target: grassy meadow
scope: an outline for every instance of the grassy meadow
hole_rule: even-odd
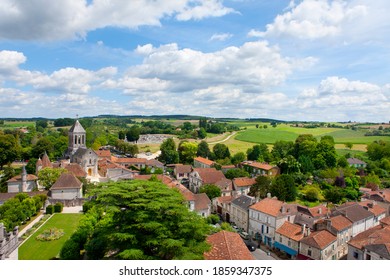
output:
[[[19,260],[49,260],[57,257],[62,247],[65,242],[71,235],[76,229],[83,214],[75,214],[65,213],[67,214],[56,213],[28,239],[19,247],[19,253],[18,251]],[[64,235],[60,238],[56,240],[50,241],[39,241],[35,238],[44,231],[51,228],[64,229]]]

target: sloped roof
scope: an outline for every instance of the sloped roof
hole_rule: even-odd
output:
[[[337,231],[341,231],[347,228],[352,226],[352,222],[346,218],[342,215],[337,215],[339,216],[332,217],[330,218],[331,222],[331,226],[337,230]]]
[[[86,133],[86,132],[82,126],[77,119],[76,121],[73,125],[69,130],[69,132],[78,133]]]
[[[329,246],[333,242],[337,241],[337,237],[326,230],[323,230],[319,231],[313,232],[307,237],[305,237],[301,239],[301,243],[303,243],[315,248],[322,250]]]
[[[333,216],[341,214],[347,218],[352,222],[357,222],[368,218],[374,216],[374,214],[365,209],[365,208],[357,203],[346,203],[342,205],[341,205],[335,209],[332,213]]]
[[[212,249],[208,252],[203,253],[206,260],[254,260],[254,258],[246,246],[239,234],[234,232],[228,232],[223,230],[207,237],[207,242],[212,245]]]
[[[349,164],[363,164],[363,165],[367,163],[359,159],[355,158],[348,158],[347,161]]]
[[[251,209],[276,217],[281,213],[281,209],[282,207],[285,203],[276,199],[272,198],[266,198],[249,207]]]
[[[52,168],[52,164],[46,152],[45,152],[43,156],[41,161],[42,163],[42,168],[46,168],[47,167]]]
[[[190,165],[176,165],[175,168],[177,174],[180,173],[190,173],[192,170],[192,166]]]
[[[104,157],[105,158],[111,158],[111,151],[109,150],[95,150],[95,152],[98,156],[100,158]]]
[[[226,178],[223,173],[223,172],[214,168],[194,168],[193,171],[198,173],[204,184],[214,184],[219,181]]]
[[[3,202],[16,196],[19,193],[0,193],[0,202]],[[44,190],[45,191],[40,191],[24,192],[26,194],[30,197],[31,197],[38,195],[42,195],[40,194],[47,195],[48,193],[48,191]]]
[[[155,159],[149,159],[151,160],[146,160],[146,165],[150,167],[150,166],[154,167],[158,167],[163,168],[164,166],[165,165],[161,162]]]
[[[20,182],[22,181],[21,176],[22,178],[22,175],[18,175],[16,176],[15,176],[8,180],[7,182]],[[28,182],[29,181],[34,181],[38,180],[38,177],[32,174],[27,174],[26,178]]]
[[[94,157],[98,158],[98,156],[95,151],[89,148],[79,147],[74,154],[74,156],[79,157],[83,157],[85,154],[90,153],[90,154],[96,156]]]
[[[64,189],[69,189],[80,188],[82,187],[82,183],[71,173],[64,173],[60,175],[60,176],[51,188],[51,190]]]
[[[210,166],[214,164],[215,162],[205,158],[201,157],[197,157],[193,159],[195,160],[193,161],[197,161]]]
[[[235,187],[245,187],[254,185],[256,182],[255,178],[241,177],[237,178],[235,178],[232,180]]]
[[[390,226],[385,226],[379,225],[360,233],[351,239],[348,243],[350,245],[359,249],[363,249],[364,247],[368,245],[379,244],[390,244]]]
[[[267,171],[272,169],[273,168],[277,168],[277,166],[274,166],[267,163],[262,163],[254,161],[246,161],[242,163],[242,164],[250,166],[258,169],[267,170]]]
[[[359,205],[363,206],[365,209],[372,213],[376,216],[378,216],[382,214],[386,213],[386,209],[376,204],[376,202],[368,200],[363,201],[359,202]]]
[[[146,164],[147,160],[146,158],[120,158],[113,156],[111,156],[111,161],[116,163],[131,164]]]
[[[232,181],[230,179],[222,178],[222,179],[214,183],[214,184],[220,188],[222,192],[227,191],[232,191],[233,189]]]
[[[195,210],[199,211],[202,210],[208,209],[211,204],[211,200],[209,198],[205,193],[200,193],[198,194],[194,194],[195,202]]]
[[[254,202],[255,201],[254,198],[246,195],[241,195],[232,201],[232,204],[236,205],[236,206],[246,210],[248,210],[250,205],[252,205]]]
[[[388,216],[380,220],[380,223],[384,225],[390,225],[390,216]]]
[[[318,217],[325,216],[329,211],[327,207],[323,205],[319,205],[314,207],[309,207],[298,205],[297,207],[297,211],[301,213],[305,214],[312,217]]]
[[[295,241],[300,241],[304,236],[302,231],[302,227],[296,224],[293,224],[287,221],[285,221],[281,227],[276,230],[276,233],[278,233]]]
[[[87,175],[87,173],[85,171],[79,164],[75,163],[71,163],[67,165],[66,164],[65,169],[72,173],[77,177],[86,177]]]

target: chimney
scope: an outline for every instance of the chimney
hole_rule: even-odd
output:
[[[284,208],[287,206],[283,205],[280,210],[282,212],[280,213],[285,213],[286,209]]]
[[[271,198],[271,193],[267,193],[267,198]]]
[[[320,206],[318,209],[318,214],[322,214],[322,208]]]
[[[304,234],[305,234],[306,229],[306,225],[304,224],[302,224],[302,228],[301,233]]]

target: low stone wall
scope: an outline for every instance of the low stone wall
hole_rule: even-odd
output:
[[[0,260],[4,260],[4,259],[9,257],[9,253],[10,255],[18,246],[18,227],[15,227],[13,231],[11,232],[7,232],[3,224],[4,223],[0,223]]]
[[[53,205],[59,202],[63,204],[64,207],[69,207],[82,206],[86,200],[85,198],[79,198],[70,200],[56,199],[49,198],[48,200],[48,204],[52,204]]]

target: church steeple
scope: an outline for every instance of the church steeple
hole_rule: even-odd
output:
[[[70,156],[74,154],[78,148],[86,148],[86,132],[80,123],[77,119],[73,126],[70,129],[68,135],[68,155]]]

